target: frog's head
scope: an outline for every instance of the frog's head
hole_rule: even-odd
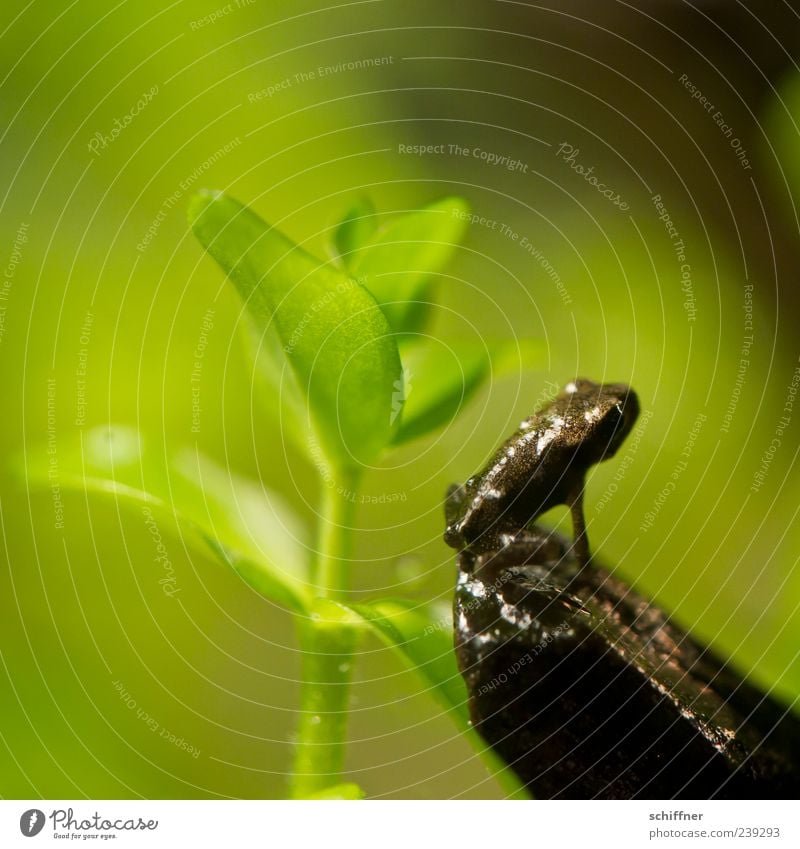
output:
[[[600,384],[584,379],[576,379],[565,387],[562,397],[568,406],[570,418],[578,424],[582,433],[580,439],[582,460],[591,465],[613,456],[629,434],[639,414],[639,404],[637,395],[628,385],[620,383],[608,383]]]

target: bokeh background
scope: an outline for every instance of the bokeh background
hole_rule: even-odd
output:
[[[276,487],[311,525],[319,489],[314,467],[284,444],[236,332],[241,303],[187,229],[185,209],[193,190],[224,188],[322,257],[332,224],[356,196],[367,194],[388,215],[455,192],[496,227],[473,223],[438,289],[440,303],[430,332],[439,339],[541,339],[545,353],[538,367],[495,379],[445,432],[396,451],[364,481],[366,493],[403,493],[405,501],[359,507],[353,599],[399,594],[449,606],[455,569],[441,538],[443,490],[472,473],[553,383],[578,375],[633,383],[648,414],[635,448],[593,472],[586,500],[595,552],[789,706],[799,693],[800,403],[786,405],[797,382],[800,237],[795,199],[800,186],[800,4],[666,0],[527,2],[378,0],[331,5],[305,0],[26,3],[9,0],[0,10],[1,348],[3,371],[0,615],[0,791],[4,797],[278,797],[284,794],[298,694],[298,655],[290,617],[174,533],[163,532],[181,590],[179,605],[162,592],[150,533],[138,509],[64,489],[58,506],[50,490],[28,486],[23,468],[98,427],[120,422],[171,448],[197,445],[226,467]],[[501,792],[412,673],[375,642],[358,656],[347,773],[375,797],[495,797]],[[191,373],[207,310],[215,311],[202,366],[202,426],[193,433]],[[621,198],[615,206],[571,166],[577,162]],[[486,162],[475,149],[520,161],[515,171]],[[110,134],[148,91],[150,100],[115,138]],[[444,145],[447,153],[408,154],[404,145]],[[131,698],[153,723],[128,708]]]

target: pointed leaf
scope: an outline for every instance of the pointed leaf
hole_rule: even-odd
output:
[[[490,377],[495,378],[524,367],[541,364],[545,351],[543,343],[532,340],[510,340],[494,343],[481,340],[474,343],[444,343],[429,337],[404,344],[401,349],[404,372],[404,387],[401,420],[393,441],[397,445],[422,436],[451,422],[476,392]]]
[[[401,348],[404,370],[404,392],[400,426],[394,437],[394,443],[399,444],[412,440],[449,423],[489,376],[491,371],[491,363],[488,350],[482,345],[471,346],[443,345],[431,340],[425,340]]]
[[[266,597],[299,611],[307,611],[310,605],[306,563],[308,556],[303,525],[279,496],[221,466],[195,449],[185,448],[165,457],[164,447],[151,444],[131,427],[98,427],[84,434],[79,433],[73,445],[59,443],[59,483],[63,488],[115,496],[148,508],[204,549],[208,547],[225,565],[232,566],[250,586]],[[29,452],[26,478],[30,484],[48,485],[48,456],[44,447]]]
[[[386,315],[392,328],[399,332],[413,332],[422,328],[428,315],[433,276],[442,270],[462,237],[466,224],[465,217],[470,208],[462,198],[447,197],[430,204],[422,209],[397,217],[358,250],[349,266],[349,270],[372,292]]]
[[[195,234],[235,284],[257,330],[265,332],[274,327],[300,392],[306,401],[311,455],[318,453],[317,444],[328,462],[337,469],[355,468],[371,462],[392,437],[390,414],[395,381],[400,380],[401,368],[397,347],[383,313],[367,290],[332,267],[320,263],[240,203],[220,193],[203,192],[192,199],[189,215]]]
[[[339,256],[344,267],[350,269],[358,250],[373,237],[377,229],[377,218],[374,206],[368,198],[364,197],[360,199],[349,208],[335,229],[333,235],[333,247],[336,255]]]
[[[365,792],[357,785],[353,783],[342,783],[309,796],[308,798],[316,800],[363,800],[366,796]]]
[[[307,417],[306,406],[297,382],[294,378],[274,326],[260,331],[249,316],[240,321],[238,332],[247,361],[251,364],[251,390],[255,405],[281,425],[281,432],[303,453],[309,451],[309,435],[306,423]]]

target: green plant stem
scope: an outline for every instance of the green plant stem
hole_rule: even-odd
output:
[[[318,595],[328,598],[340,598],[349,587],[349,562],[352,551],[352,534],[351,530],[356,504],[356,480],[354,476],[347,476],[341,486],[326,486],[323,493],[321,509],[317,564],[315,576],[319,588]]]
[[[300,721],[298,725],[291,790],[291,798],[306,798],[340,783],[346,745],[346,736],[353,654],[356,644],[357,633],[352,624],[310,619],[301,623],[302,676]]]
[[[297,731],[291,787],[291,798],[307,798],[340,783],[346,747],[346,736],[353,657],[358,633],[355,625],[344,616],[330,613],[336,608],[323,602],[318,605],[318,612],[300,622],[301,676],[300,718]],[[318,594],[325,599],[335,600],[345,594],[349,584],[349,564],[352,542],[351,526],[355,509],[355,479],[348,479],[342,487],[325,487],[320,519],[318,554],[315,578],[319,588]]]

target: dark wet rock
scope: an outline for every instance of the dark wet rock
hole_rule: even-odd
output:
[[[562,546],[560,559],[544,564],[512,565],[498,557],[461,552],[455,606],[455,635],[458,660],[469,691],[472,720],[479,732],[539,798],[797,798],[800,792],[800,720],[772,698],[760,691],[672,622],[665,613],[605,571],[594,566],[580,570]]]

